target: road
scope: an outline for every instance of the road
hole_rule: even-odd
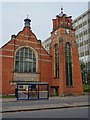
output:
[[[58,109],[46,110],[32,111],[28,111],[26,112],[27,111],[21,112],[8,113],[4,113],[2,114],[3,118],[88,118],[88,107],[82,107],[80,108],[70,108]]]
[[[65,103],[66,104],[72,104],[72,105],[76,103],[84,103],[84,102],[88,103],[88,96],[84,95],[83,96],[69,97],[71,96],[67,97],[52,97],[48,100],[38,100],[34,101],[36,100],[32,101],[19,101],[7,102],[3,102],[2,105],[2,111],[4,109],[16,107],[20,107],[19,106],[23,108],[24,107],[28,107],[29,106],[30,107],[34,105],[52,105],[56,104],[60,105]]]

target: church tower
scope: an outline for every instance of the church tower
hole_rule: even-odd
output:
[[[52,64],[52,79],[53,77],[52,84],[52,90],[53,90],[55,94],[82,94],[83,92],[82,80],[80,68],[79,58],[78,54],[78,50],[77,45],[75,41],[75,30],[73,29],[72,22],[72,16],[67,16],[67,15],[63,13],[63,8],[61,8],[61,13],[59,15],[58,14],[54,20],[53,18],[53,29],[51,33],[51,46]]]

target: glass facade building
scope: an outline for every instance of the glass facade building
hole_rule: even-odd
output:
[[[76,41],[78,45],[79,59],[80,61],[85,63],[86,67],[86,74],[87,72],[86,78],[86,82],[89,81],[90,81],[90,9],[88,9],[88,10],[76,18],[73,22],[73,27],[76,31],[75,32],[76,37]]]

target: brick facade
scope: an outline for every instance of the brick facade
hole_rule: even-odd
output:
[[[61,94],[70,94],[74,93],[79,94],[83,93],[82,79],[81,75],[79,59],[77,45],[75,41],[75,31],[72,26],[72,21],[71,16],[67,16],[65,13],[64,15],[62,11],[59,15],[58,14],[54,20],[53,18],[53,31],[51,33],[51,41],[52,39],[51,46],[52,63],[52,69],[53,75],[52,80],[53,78],[52,83],[52,88],[54,85],[54,89],[57,88],[58,93]],[[65,49],[65,45],[66,43],[70,43],[71,48],[72,64],[72,80],[73,84],[69,86],[66,85],[66,66]],[[55,78],[54,75],[55,70],[54,69],[54,61],[55,63],[54,56],[54,45],[57,44],[58,46],[59,62],[59,77]],[[70,30],[69,32],[71,33],[66,33],[66,29]]]
[[[16,84],[14,84],[14,81],[22,80],[35,81],[43,81],[41,82],[48,80],[46,81],[50,81],[51,79],[51,69],[50,71],[51,65],[51,59],[50,55],[47,54],[47,53],[42,46],[40,41],[39,40],[38,41],[36,37],[28,27],[24,27],[24,29],[20,32],[19,32],[17,36],[13,36],[13,38],[5,45],[0,49],[1,54],[0,55],[0,61],[2,61],[2,70],[1,68],[2,76],[2,93],[5,94],[13,94],[15,90]],[[15,58],[14,60],[15,53],[17,49],[21,48],[22,47],[28,47],[26,48],[32,47],[36,52],[38,57],[37,62],[37,64],[38,68],[37,73],[17,73],[14,71],[15,63]],[[28,37],[25,36],[28,35]],[[48,65],[48,70],[47,68]]]
[[[81,76],[80,66],[79,62],[77,46],[74,40],[75,40],[75,35],[74,30],[70,28],[71,35],[66,34],[65,31],[65,27],[66,23],[65,20],[65,16],[59,17],[58,15],[57,18],[53,20],[53,30],[51,33],[51,41],[52,39],[51,46],[51,50],[49,55],[46,50],[42,47],[41,42],[40,40],[37,40],[37,38],[28,25],[28,23],[26,24],[25,22],[25,26],[22,31],[21,31],[16,35],[12,35],[11,40],[0,49],[0,62],[2,62],[1,71],[0,77],[2,78],[2,94],[14,94],[16,85],[16,82],[22,80],[29,81],[33,81],[48,82],[50,87],[50,93],[53,94],[56,87],[57,89],[58,94],[69,94],[76,93],[80,94],[83,93],[82,81]],[[29,48],[35,51],[36,56],[37,60],[36,67],[36,73],[23,73],[15,72],[15,55],[20,48],[24,48],[23,47]],[[65,51],[65,43],[68,42],[71,44],[72,54],[72,58],[73,68],[72,67],[73,74],[72,72],[73,80],[73,85],[71,86],[66,86],[66,78]],[[55,71],[54,68],[54,45],[57,43],[59,47],[58,50],[59,48],[59,76],[58,78],[54,78]],[[60,22],[59,23],[60,18],[62,18],[64,27],[62,27],[58,26]],[[72,24],[70,16],[67,21],[70,22],[70,26],[72,27]],[[57,29],[57,34],[55,37],[55,31]],[[29,21],[30,23],[30,19],[28,19]],[[0,93],[1,95],[1,90]]]

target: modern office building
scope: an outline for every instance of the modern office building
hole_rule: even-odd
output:
[[[51,44],[51,37],[48,37],[47,39],[42,42],[42,44],[46,51],[50,54]]]
[[[81,62],[83,61],[86,65],[87,67],[86,71],[87,69],[86,74],[87,72],[86,78],[86,82],[89,82],[90,78],[90,9],[88,9],[88,10],[76,18],[73,22],[73,27],[76,31],[75,32],[76,37],[76,41],[78,45],[79,59]]]
[[[11,36],[11,40],[3,46],[0,50],[0,62],[2,62],[2,65],[0,69],[0,78],[2,78],[2,94],[14,94],[17,83],[20,82],[27,84],[33,82],[35,83],[32,87],[30,86],[33,90],[37,90],[37,82],[48,82],[49,84],[49,90],[50,94],[60,94],[58,95],[67,94],[82,94],[83,92],[82,80],[79,61],[78,50],[77,45],[75,41],[75,30],[73,29],[71,16],[67,16],[67,15],[63,13],[63,9],[61,9],[61,13],[55,16],[57,17],[53,19],[53,29],[51,33],[51,38],[48,39],[51,41],[47,44],[51,44],[50,51],[50,53],[47,53],[47,52],[42,45],[40,40],[38,40],[36,36],[32,31],[30,25],[31,20],[28,18],[24,19],[25,23],[23,30],[18,33],[17,35],[13,35]],[[25,89],[23,85],[20,87]],[[39,88],[43,91],[44,88]],[[26,90],[27,92],[27,87]]]

